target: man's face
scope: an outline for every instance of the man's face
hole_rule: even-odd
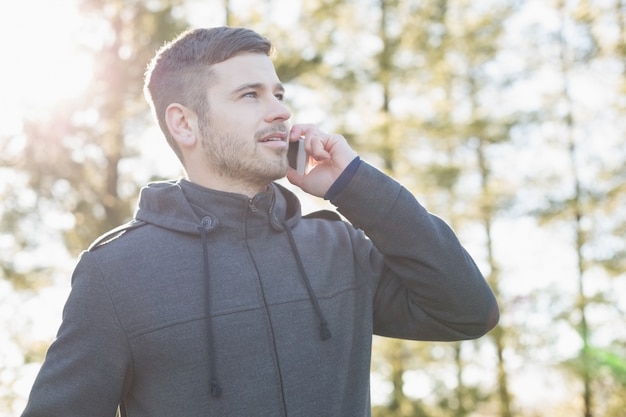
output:
[[[287,150],[289,129],[286,122],[291,116],[290,112],[283,102],[283,89],[270,58],[262,54],[244,54],[229,59],[213,66],[215,78],[208,91],[209,115],[198,115],[199,126],[204,154],[210,173],[225,179],[262,186],[285,175],[287,170]]]

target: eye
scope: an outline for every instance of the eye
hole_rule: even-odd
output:
[[[277,93],[279,94],[275,94],[275,97],[280,101],[284,101],[284,94],[282,93]]]
[[[255,91],[251,91],[242,95],[242,97],[252,98],[256,98],[257,97],[257,93]]]

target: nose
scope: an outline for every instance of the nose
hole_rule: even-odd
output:
[[[272,102],[269,110],[267,116],[267,121],[269,122],[284,121],[288,120],[291,116],[291,112],[284,102],[275,97]]]

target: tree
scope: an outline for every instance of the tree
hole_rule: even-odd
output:
[[[557,1],[554,7],[559,12],[560,22],[555,38],[554,68],[558,71],[561,83],[549,101],[546,123],[557,124],[551,142],[562,154],[566,169],[564,175],[554,175],[552,179],[555,185],[547,204],[538,211],[540,221],[554,226],[563,224],[569,232],[571,249],[575,263],[573,270],[576,286],[572,302],[567,310],[562,312],[560,317],[567,321],[580,337],[580,350],[576,356],[564,362],[567,368],[581,381],[582,416],[605,415],[599,410],[605,407],[599,397],[601,381],[599,350],[593,334],[601,329],[600,323],[593,323],[593,313],[612,302],[609,276],[615,273],[623,274],[623,248],[612,243],[619,236],[623,236],[624,220],[615,208],[615,204],[623,203],[623,183],[624,175],[619,166],[623,166],[625,159],[617,159],[617,165],[601,163],[596,154],[597,150],[592,147],[593,139],[590,134],[595,122],[586,115],[598,110],[588,108],[579,98],[580,92],[576,90],[585,82],[586,68],[607,63],[601,54],[603,46],[597,30],[604,17],[602,8],[583,0],[576,2]],[[598,288],[598,284],[591,285],[591,279],[601,279],[608,284],[603,288]],[[624,127],[618,122],[615,127]]]
[[[503,148],[509,139],[511,129],[521,118],[514,108],[494,110],[492,104],[511,81],[506,73],[496,75],[489,71],[500,54],[499,40],[503,37],[502,21],[506,21],[515,10],[514,5],[505,3],[483,10],[464,2],[452,5],[441,1],[443,11],[438,45],[430,51],[434,58],[428,66],[435,68],[433,81],[427,86],[441,91],[437,99],[433,99],[433,116],[426,121],[426,134],[432,141],[427,145],[433,152],[432,163],[426,163],[425,175],[433,185],[430,193],[440,205],[438,211],[445,214],[455,228],[467,227],[468,223],[477,223],[482,230],[485,256],[484,265],[488,282],[501,302],[502,315],[506,313],[506,295],[500,291],[501,271],[494,250],[493,228],[500,213],[507,210],[512,203],[511,187],[494,174],[490,154],[491,148]],[[507,344],[513,333],[502,322],[489,336],[494,342],[497,358],[497,395],[501,417],[513,416],[513,403],[504,356]],[[480,398],[474,388],[475,398],[466,398],[470,390],[463,382],[462,344],[456,344],[455,356],[458,366],[455,415],[466,415],[477,406]],[[478,188],[472,192],[463,182],[462,175],[476,176]],[[463,16],[463,22],[456,21],[455,16]]]
[[[292,122],[314,122],[345,135],[362,156],[406,184],[428,208],[446,219],[470,247],[501,303],[502,323],[484,339],[458,343],[424,343],[375,338],[372,374],[388,392],[383,402],[374,404],[374,415],[395,416],[461,417],[479,413],[500,416],[533,415],[521,405],[515,383],[518,370],[542,357],[541,371],[547,370],[550,362],[561,364],[565,380],[578,382],[580,389],[567,397],[579,396],[586,416],[621,417],[626,396],[623,331],[625,308],[619,292],[626,272],[626,182],[624,136],[626,129],[626,0],[542,2],[538,0],[475,2],[464,0],[305,0],[289,2],[294,14],[277,13],[284,4],[275,0],[257,2],[243,10],[238,0],[215,2],[193,1],[81,0],[89,31],[75,36],[97,60],[93,83],[81,99],[61,103],[49,114],[28,119],[22,133],[0,140],[0,175],[10,180],[0,186],[0,281],[26,300],[68,271],[58,268],[57,253],[72,258],[99,234],[129,219],[138,187],[151,178],[138,178],[134,169],[141,152],[139,139],[153,125],[141,92],[143,71],[154,50],[185,27],[186,7],[205,7],[227,24],[249,26],[270,37],[277,49],[276,66],[294,114]],[[529,213],[537,219],[538,227],[558,237],[559,249],[570,261],[551,286],[516,293],[510,289],[516,278],[501,251],[503,228],[526,221]],[[45,344],[24,334],[28,324],[14,319],[7,328],[12,342],[19,345],[27,363],[41,361]],[[577,337],[577,350],[562,353],[558,338]],[[534,17],[523,34],[513,20]],[[14,401],[9,388],[0,385],[0,396],[7,402]],[[539,268],[530,273],[548,282],[550,272]],[[593,103],[597,95],[612,89],[603,103]],[[564,403],[545,413],[565,413]],[[532,93],[535,103],[522,103]],[[545,159],[544,165],[524,163]]]
[[[40,289],[49,285],[60,272],[67,272],[59,262],[57,253],[73,258],[101,233],[129,219],[138,185],[132,174],[132,161],[139,149],[133,149],[133,143],[149,122],[148,106],[142,99],[142,79],[145,68],[154,51],[184,27],[184,21],[177,16],[178,1],[151,2],[112,0],[84,0],[80,4],[89,27],[75,39],[82,39],[82,46],[93,54],[95,64],[92,84],[78,100],[59,103],[48,115],[30,115],[24,123],[23,133],[3,139],[0,158],[3,174],[13,179],[1,192],[3,199],[0,215],[0,233],[10,239],[10,246],[0,254],[1,263],[0,278],[24,299],[36,296]],[[41,362],[47,344],[28,337],[22,329],[15,329],[11,342],[19,345],[26,364]],[[26,266],[10,260],[23,259],[26,253],[31,253]],[[13,370],[7,369],[1,389],[5,391],[4,381]],[[90,36],[95,31],[99,36]]]
[[[165,40],[170,38],[184,27],[172,16],[176,6],[173,2],[156,3],[91,0],[85,0],[81,4],[86,19],[101,33],[103,37],[83,46],[93,51],[95,62],[93,81],[80,100],[59,106],[44,120],[29,120],[25,126],[24,137],[26,142],[21,157],[13,161],[14,168],[28,176],[29,188],[36,191],[39,204],[49,204],[46,209],[73,214],[73,226],[64,231],[66,245],[74,253],[84,248],[98,235],[128,219],[132,209],[132,199],[137,187],[122,166],[123,159],[134,157],[137,151],[131,147],[129,139],[147,124],[147,105],[143,104],[142,93],[143,73],[152,54]]]
[[[332,87],[340,92],[340,98],[333,97],[332,102],[340,105],[336,124],[342,127],[356,146],[380,164],[381,168],[402,181],[427,200],[428,205],[460,227],[469,222],[481,222],[487,235],[486,252],[493,250],[489,232],[497,211],[506,205],[507,196],[503,188],[493,187],[485,149],[504,141],[513,122],[502,116],[489,117],[490,107],[480,99],[497,88],[496,81],[487,74],[489,65],[496,59],[502,21],[514,10],[508,3],[501,7],[484,7],[461,1],[435,1],[425,2],[379,1],[367,10],[367,2],[361,3],[358,9],[352,2],[323,2],[331,7],[336,29],[325,44],[327,56],[341,53],[339,65],[323,75],[333,80]],[[387,341],[378,343],[376,352],[388,359],[379,365],[391,383],[390,402],[380,413],[396,415],[436,415],[436,408],[407,397],[405,378],[409,370],[428,366],[429,346],[410,342]],[[444,361],[457,363],[457,385],[453,393],[446,393],[444,384],[438,384],[435,400],[458,415],[465,415],[485,398],[475,387],[466,387],[463,378],[462,344],[444,345],[450,350]],[[476,196],[484,210],[461,213],[469,207],[461,202],[470,196],[457,194],[466,185],[460,183],[461,177],[477,171],[482,182]],[[500,359],[500,401],[504,416],[511,415],[509,392],[503,357],[504,337],[494,333]],[[492,253],[487,262],[491,269],[490,282],[496,287],[499,277]],[[358,49],[347,41],[367,38],[368,44]],[[377,25],[355,26],[355,22],[366,20]],[[473,110],[467,117],[461,116],[467,107]],[[443,376],[430,373],[433,380]],[[472,167],[472,150],[476,155]]]

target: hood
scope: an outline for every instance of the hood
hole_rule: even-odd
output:
[[[266,191],[258,194],[251,198],[241,194],[223,192],[209,189],[190,182],[184,179],[173,181],[153,182],[142,188],[135,219],[171,230],[195,235],[199,234],[198,227],[206,217],[210,217],[215,228],[218,224],[232,221],[236,222],[240,221],[242,212],[250,209],[261,210],[267,213],[270,225],[277,230],[283,230],[283,225],[291,226],[301,218],[301,206],[299,200],[291,191],[276,183],[271,183]]]

